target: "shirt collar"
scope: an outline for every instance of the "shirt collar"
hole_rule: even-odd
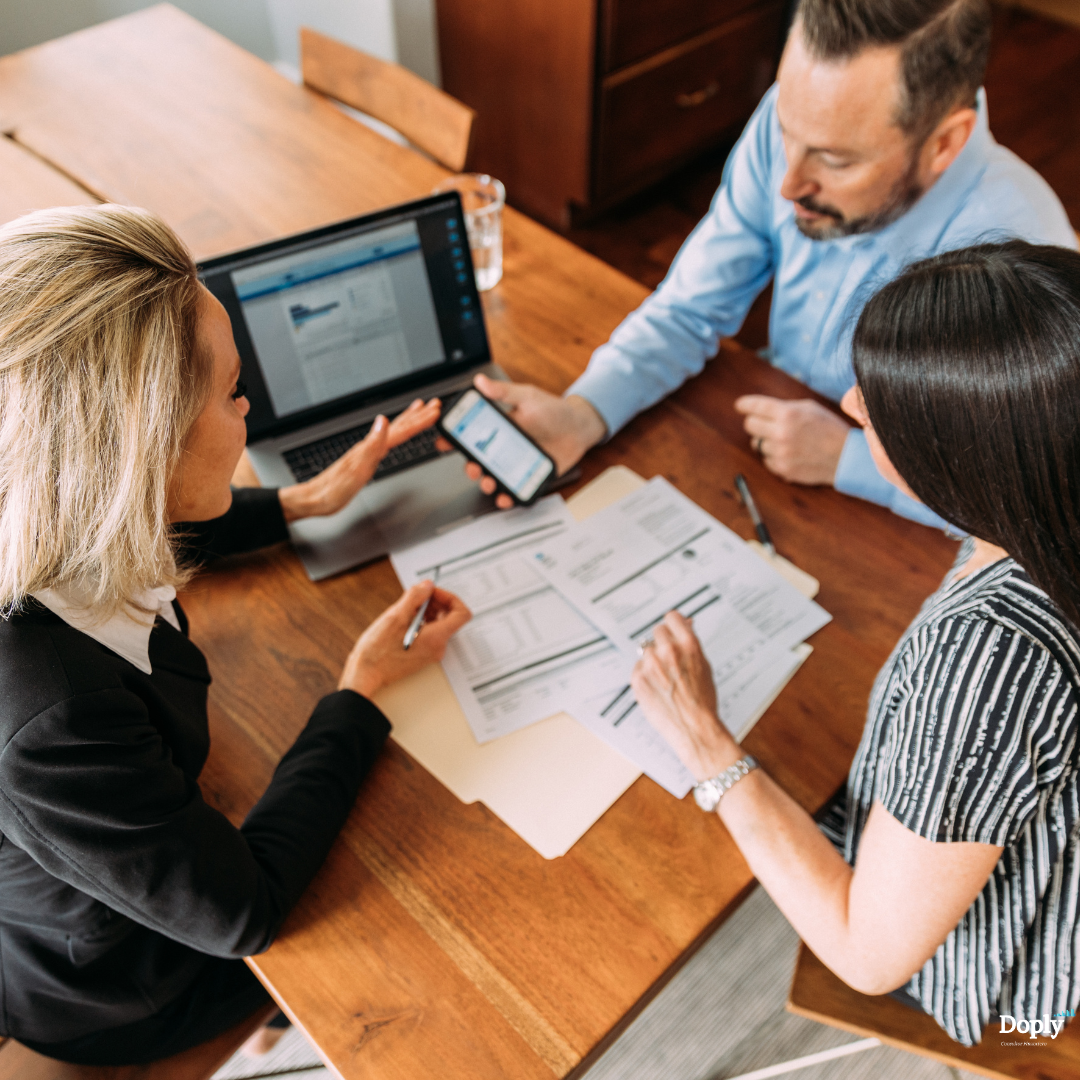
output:
[[[133,597],[132,601],[106,621],[96,623],[88,608],[88,593],[73,586],[58,589],[48,589],[32,594],[35,599],[69,625],[108,648],[148,675],[152,673],[149,655],[149,640],[157,615],[161,617],[176,629],[181,629],[172,603],[177,591],[171,586],[162,586],[145,590]]]

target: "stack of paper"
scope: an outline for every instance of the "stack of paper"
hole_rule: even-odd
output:
[[[566,707],[583,724],[634,760],[649,776],[681,798],[694,781],[644,718],[630,687],[630,673],[641,649],[670,610],[690,618],[713,672],[720,716],[738,739],[745,734],[805,658],[804,640],[827,623],[831,617],[728,529],[659,477],[563,534],[545,541],[533,555],[547,580],[614,645],[619,658],[601,674],[617,676],[604,682],[599,671],[588,696]]]
[[[558,540],[575,523],[560,495],[546,498],[530,508],[489,515],[449,533],[390,556],[402,584],[436,576],[439,586],[461,597],[474,617],[452,640],[442,665],[479,743],[503,736],[559,712],[594,684],[598,674],[618,660],[617,649],[547,581],[533,557],[537,547]]]
[[[628,682],[640,648],[669,610],[678,610],[691,619],[713,669],[721,716],[737,737],[744,735],[809,653],[804,641],[831,617],[737,536],[659,477],[647,484],[624,469],[622,499],[577,522],[558,495],[529,508],[492,515],[391,557],[402,584],[437,575],[440,586],[461,595],[475,618],[453,639],[442,665],[479,744],[525,728],[563,710],[680,798],[688,791],[693,779],[638,709]]]

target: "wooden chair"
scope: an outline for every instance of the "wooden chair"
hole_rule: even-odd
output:
[[[986,1027],[980,1045],[968,1049],[950,1039],[931,1017],[907,1007],[889,996],[866,996],[851,989],[823,965],[805,945],[801,945],[787,1005],[789,1012],[865,1037],[863,1044],[849,1044],[849,1052],[883,1044],[925,1056],[959,1069],[989,1077],[1016,1080],[1080,1080],[1080,1022],[1067,1025],[1055,1039],[1043,1038],[1038,1046],[1009,1044],[1030,1042],[1025,1034],[1001,1034],[999,1024]],[[786,1063],[794,1069],[813,1062],[807,1059]]]
[[[306,86],[388,124],[421,150],[454,172],[461,172],[465,166],[475,111],[401,66],[376,58],[304,26],[300,31],[302,78]]]
[[[208,1080],[262,1024],[277,1012],[277,1006],[270,1004],[240,1024],[207,1043],[195,1047],[169,1058],[148,1065],[111,1067],[72,1065],[43,1056],[10,1039],[0,1041],[0,1080]]]

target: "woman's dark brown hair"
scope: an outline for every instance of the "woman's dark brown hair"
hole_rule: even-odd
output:
[[[853,338],[854,371],[873,427],[894,467],[924,503],[956,527],[1007,550],[1076,626],[1080,626],[1080,254],[1069,249],[1011,241],[970,247],[916,263],[873,296],[861,313]]]

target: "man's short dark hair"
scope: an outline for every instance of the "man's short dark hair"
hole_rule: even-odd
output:
[[[824,61],[849,59],[873,46],[900,46],[903,92],[896,119],[897,125],[911,137],[922,141],[953,108],[973,104],[985,74],[990,42],[991,16],[988,0],[801,0],[797,12],[803,40],[810,54]]]

